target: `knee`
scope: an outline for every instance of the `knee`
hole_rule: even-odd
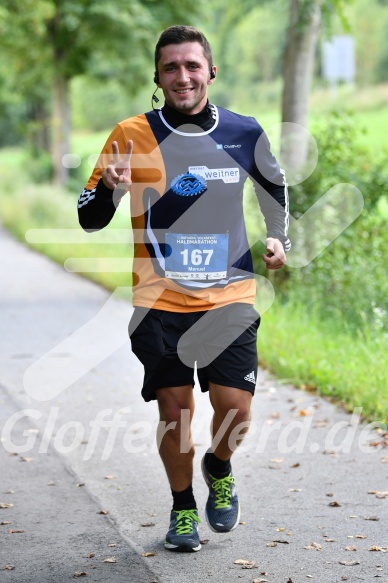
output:
[[[175,423],[178,428],[182,422],[191,422],[193,408],[190,400],[184,398],[180,398],[166,390],[166,392],[162,389],[158,391],[157,397],[160,415],[160,420],[165,422],[166,424]]]
[[[249,420],[250,418],[250,402],[249,404],[243,401],[241,402],[236,402],[232,408],[232,409],[236,411],[234,418],[235,423],[241,423]]]
[[[179,426],[182,420],[185,415],[185,409],[183,409],[176,403],[165,403],[160,409],[160,420],[165,422],[167,424],[176,424],[176,426]]]
[[[250,420],[250,413],[251,399],[243,397],[244,398],[239,398],[231,399],[226,402],[219,402],[215,408],[215,412],[224,418],[229,414],[233,414],[233,424],[236,424],[248,421]]]

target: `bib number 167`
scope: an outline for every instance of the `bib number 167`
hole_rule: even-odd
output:
[[[213,254],[213,249],[192,249],[189,253],[189,249],[185,249],[180,252],[183,257],[183,265],[187,266],[188,265],[198,266],[202,265],[209,266],[211,258]]]

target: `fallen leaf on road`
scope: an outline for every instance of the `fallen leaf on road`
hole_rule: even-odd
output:
[[[371,545],[370,551],[375,551],[388,552],[388,547],[372,546]]]
[[[8,533],[12,534],[17,533],[24,533],[25,531],[26,530],[10,529],[9,528]]]
[[[108,544],[108,547],[115,547],[118,545],[115,543],[112,543]]]
[[[202,539],[201,538],[200,543],[204,545],[207,544],[208,544],[209,540],[210,539]]]
[[[75,578],[80,577],[87,576],[87,573],[83,571],[82,572],[80,571],[76,571],[75,573],[74,571],[73,577]]]
[[[339,507],[342,505],[340,504],[336,501],[332,501],[334,502],[330,502],[328,505],[331,507]]]
[[[6,525],[13,524],[9,521],[2,521],[1,523],[0,521],[0,525]]]
[[[295,468],[300,467],[300,463],[295,463],[291,465],[290,464],[290,468]]]
[[[97,512],[97,514],[105,515],[109,514],[109,511],[105,510],[99,510],[101,511]]]
[[[4,570],[14,570],[15,568],[15,566],[13,565],[6,565],[1,569]]]
[[[93,558],[95,555],[95,553],[88,553],[90,554],[86,555],[86,558]]]
[[[242,568],[247,569],[249,569],[257,567],[256,563],[254,561],[242,559],[238,559],[234,561],[234,564],[237,564],[242,566]]]
[[[114,475],[108,475],[104,477],[104,479],[111,480],[116,479],[116,476]]]
[[[269,542],[271,543],[267,543],[266,546],[269,547],[276,547],[277,545],[277,543],[275,542]]]
[[[357,551],[357,547],[353,546],[346,546],[345,549],[345,551]]]
[[[14,507],[13,506],[13,504],[11,503],[0,503],[0,509],[5,509]]]
[[[151,527],[155,526],[155,523],[151,522],[147,522],[149,523],[142,523],[141,526],[144,527]]]
[[[302,492],[302,489],[298,488],[291,488],[290,487],[289,492]]]
[[[276,543],[285,544],[289,544],[289,541],[278,539],[277,539],[272,542]]]
[[[388,492],[384,491],[385,492],[377,492],[376,494],[376,498],[381,499],[388,498]]]
[[[356,561],[358,560],[354,561],[339,561],[339,564],[346,566],[352,566],[359,565],[360,563],[360,561]]]
[[[373,516],[369,517],[364,517],[364,520],[373,521],[379,521],[380,519],[380,518],[376,516]]]
[[[154,552],[145,552],[140,556],[147,557],[155,556],[157,554]]]
[[[366,539],[367,537],[367,535],[356,535],[355,538],[360,539]]]
[[[116,557],[109,557],[105,559],[101,562],[106,563],[116,563],[117,561]]]
[[[252,583],[267,583],[268,581],[267,579],[261,578],[255,578]]]
[[[29,462],[33,461],[33,458],[29,457],[27,457],[21,456],[20,459],[23,462]]]
[[[318,543],[314,542],[309,545],[305,546],[304,548],[308,550],[321,550],[323,546]]]

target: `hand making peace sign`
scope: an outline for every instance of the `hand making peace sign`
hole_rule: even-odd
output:
[[[132,183],[131,176],[131,170],[130,161],[133,149],[133,141],[129,140],[127,143],[125,154],[120,156],[118,144],[115,140],[112,143],[113,163],[109,164],[102,172],[102,178],[106,187],[113,190],[120,184],[120,190],[128,191]]]

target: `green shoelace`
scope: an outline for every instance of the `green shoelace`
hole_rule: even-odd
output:
[[[176,510],[176,518],[177,522],[176,527],[176,531],[178,535],[185,534],[191,534],[193,531],[192,521],[201,522],[195,510]]]
[[[216,497],[215,508],[218,509],[227,508],[230,504],[231,496],[231,492],[230,485],[235,483],[234,476],[229,475],[229,476],[219,479],[215,479],[212,486],[216,493]]]

